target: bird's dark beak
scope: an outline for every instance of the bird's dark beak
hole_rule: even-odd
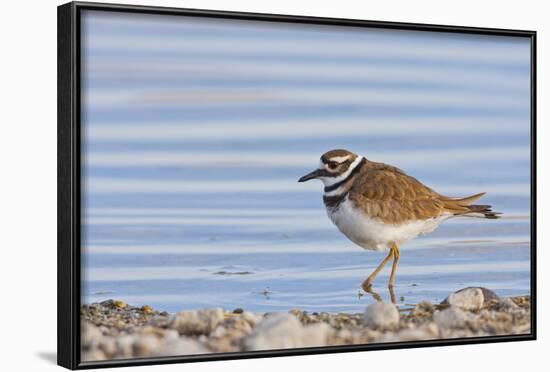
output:
[[[305,175],[298,180],[298,182],[303,182],[320,177],[321,175],[322,177],[322,171],[319,169],[317,169]]]

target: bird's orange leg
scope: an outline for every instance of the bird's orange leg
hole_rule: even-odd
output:
[[[392,253],[394,260],[393,259],[392,269],[389,281],[389,283],[388,287],[392,290],[394,285],[396,271],[397,271],[399,259],[400,257],[400,252],[399,248],[397,244],[393,243],[390,252]]]
[[[369,289],[365,289],[365,292],[371,295],[375,300],[379,302],[383,302],[382,298],[378,293],[373,290],[372,291],[372,287],[367,288]]]
[[[390,251],[386,257],[379,265],[369,277],[362,283],[362,287],[365,291],[370,293],[371,286],[374,279],[385,266],[393,256],[394,255],[393,250],[393,244],[390,250]]]

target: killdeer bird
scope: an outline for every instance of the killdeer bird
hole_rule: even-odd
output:
[[[445,220],[459,216],[477,217],[491,219],[499,218],[499,213],[492,211],[490,205],[472,204],[486,193],[482,193],[462,198],[452,198],[439,194],[398,168],[381,163],[370,161],[347,150],[338,149],[329,151],[322,155],[319,168],[300,178],[297,182],[303,182],[314,179],[319,179],[325,184],[323,199],[329,217],[342,233],[354,243],[365,249],[379,251],[389,251],[388,255],[362,284],[364,291],[371,292],[372,282],[385,265],[393,258],[392,270],[389,281],[390,292],[393,298],[393,286],[400,256],[399,246],[421,235],[431,233]]]

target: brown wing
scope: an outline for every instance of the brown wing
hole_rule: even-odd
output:
[[[382,163],[369,162],[364,166],[349,193],[349,198],[362,207],[371,216],[379,218],[385,222],[397,224],[413,220],[423,220],[441,215],[446,209],[446,203],[439,194],[399,169]]]

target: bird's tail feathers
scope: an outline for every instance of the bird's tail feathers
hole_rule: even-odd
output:
[[[470,205],[481,198],[483,196],[487,193],[483,192],[474,195],[463,198],[458,199],[454,199],[455,201],[460,203],[461,204],[466,206]]]
[[[474,195],[463,198],[455,199],[451,198],[447,198],[444,200],[445,204],[445,208],[456,216],[472,217],[479,218],[495,219],[500,218],[501,213],[492,211],[491,205],[480,205],[472,204],[487,193],[483,192]]]
[[[492,205],[470,205],[469,207],[470,211],[463,214],[463,216],[467,217],[471,217],[491,219],[496,219],[500,218],[502,213],[492,211],[491,206]]]

